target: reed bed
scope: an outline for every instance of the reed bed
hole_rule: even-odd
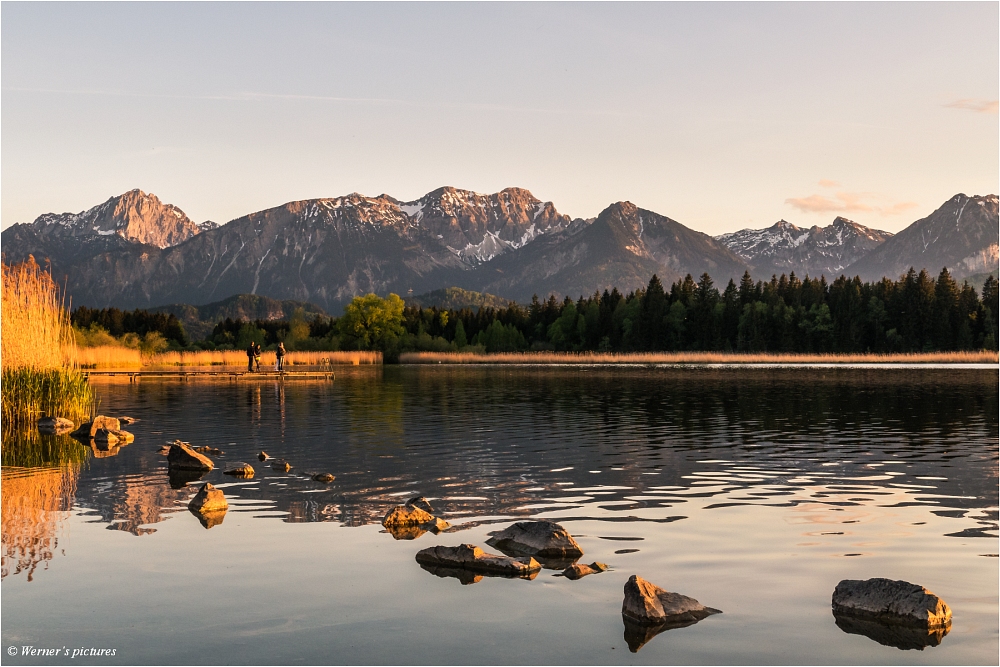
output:
[[[12,266],[2,265],[2,302],[0,306],[0,367],[2,371],[2,418],[8,424],[29,424],[42,414],[54,414],[73,419],[82,419],[89,415],[95,400],[93,392],[81,374],[73,368],[76,360],[76,346],[68,312],[63,306],[57,286],[49,273],[41,269],[32,257],[26,262]]]
[[[140,350],[121,346],[78,347],[77,358],[79,366],[86,369],[107,368],[138,368],[142,366],[143,360]]]
[[[246,367],[247,361],[246,353],[241,350],[217,351],[195,351],[165,352],[146,356],[133,348],[105,346],[107,347],[80,348],[78,355],[80,366],[88,369],[157,367],[172,366],[195,366],[206,367],[213,366]],[[382,353],[370,351],[299,351],[286,353],[285,366],[369,365],[382,363]],[[274,352],[264,352],[261,356],[261,367],[275,367],[276,359]]]
[[[0,486],[0,514],[2,518],[2,528],[0,541],[3,555],[0,580],[12,574],[26,572],[28,581],[32,581],[35,571],[40,564],[47,564],[58,551],[58,533],[70,510],[76,490],[79,466],[71,466],[29,471],[3,468]]]
[[[478,353],[440,352],[415,352],[400,354],[400,364],[766,364],[804,364],[825,363],[844,364],[867,363],[899,363],[903,364],[924,363],[932,364],[997,363],[1000,359],[996,351],[982,351],[882,354],[834,354],[675,352],[624,353],[564,352]]]

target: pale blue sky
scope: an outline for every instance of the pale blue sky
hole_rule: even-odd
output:
[[[2,16],[2,181],[2,226],[29,221],[43,212],[80,211],[136,186],[178,206],[195,219],[221,222],[295,199],[360,193],[412,199],[444,184],[490,193],[507,186],[523,186],[571,216],[592,217],[613,201],[628,200],[711,234],[772,224],[781,217],[800,225],[827,224],[837,215],[895,232],[955,195],[997,193],[1000,156],[997,109],[1000,51],[998,3],[518,3],[366,4],[1,3]]]

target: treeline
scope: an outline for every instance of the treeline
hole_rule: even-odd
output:
[[[755,282],[747,272],[738,284],[731,280],[721,292],[706,273],[697,282],[689,275],[666,289],[654,275],[646,288],[623,295],[616,289],[576,300],[534,299],[528,307],[512,304],[506,308],[470,310],[404,309],[404,327],[418,349],[440,349],[441,342],[480,347],[488,352],[525,350],[610,351],[700,351],[850,353],[912,352],[987,349],[996,350],[998,337],[998,281],[990,275],[980,296],[968,283],[958,284],[945,269],[935,278],[913,269],[896,281],[885,278],[872,284],[842,277],[828,284],[824,277],[800,279],[793,274]],[[419,345],[419,340],[429,338],[432,345]]]
[[[655,274],[646,287],[623,295],[616,288],[577,299],[533,298],[530,304],[458,309],[407,307],[397,295],[355,297],[341,317],[309,317],[299,308],[289,320],[222,320],[205,340],[189,343],[176,316],[136,311],[77,309],[73,314],[73,326],[102,328],[112,335],[159,333],[176,349],[245,349],[252,341],[271,349],[280,341],[290,350],[378,349],[390,360],[403,351],[463,351],[495,352],[537,350],[620,352],[657,351],[696,351],[842,353],[882,353],[998,349],[998,281],[990,275],[980,294],[966,282],[959,285],[945,268],[936,278],[912,269],[899,279],[867,283],[843,276],[828,284],[824,277],[799,279],[794,273],[756,282],[746,272],[738,284],[731,279],[721,291],[705,273],[696,281],[689,275],[665,288]]]
[[[149,334],[158,334],[167,341],[177,346],[186,346],[189,342],[183,325],[174,314],[153,313],[140,309],[125,311],[116,308],[94,309],[82,306],[75,309],[71,314],[71,324],[84,336],[91,336],[103,334],[118,338],[124,338],[128,333],[143,337]]]

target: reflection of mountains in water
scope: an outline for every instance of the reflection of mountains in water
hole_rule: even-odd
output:
[[[251,459],[260,448],[293,462],[291,473],[278,473],[260,464],[256,478],[231,487],[218,469],[203,478],[248,503],[229,510],[260,512],[292,522],[334,521],[347,526],[377,524],[389,508],[413,495],[434,498],[435,513],[448,520],[501,521],[558,509],[571,518],[623,521],[665,521],[690,516],[691,499],[710,499],[709,509],[738,504],[853,507],[919,504],[944,508],[967,521],[955,527],[995,531],[995,516],[967,511],[996,505],[997,392],[995,371],[822,370],[814,371],[480,368],[387,367],[344,371],[333,385],[158,384],[98,386],[107,405],[147,417],[134,428],[138,440],[114,459],[95,461],[80,477],[77,500],[116,528],[140,534],[182,505],[194,490],[171,489],[164,460],[154,448],[174,436],[226,450],[216,463]],[[327,486],[309,479],[314,472],[333,472],[337,481]]]

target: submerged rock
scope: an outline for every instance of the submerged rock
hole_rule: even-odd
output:
[[[270,463],[273,470],[281,472],[287,472],[291,470],[292,466],[288,462],[281,460]]]
[[[436,534],[445,531],[451,527],[450,523],[438,517],[433,517],[431,521],[423,524],[419,527]]]
[[[109,431],[117,431],[121,429],[121,425],[118,419],[101,415],[98,415],[89,422],[85,422],[75,431],[71,435],[78,438],[85,439],[91,439],[95,437],[98,431],[102,430]]]
[[[253,478],[255,473],[254,468],[247,463],[242,462],[238,462],[224,470],[223,474],[238,477],[249,478]]]
[[[703,605],[695,599],[676,593],[667,591],[633,574],[624,586],[624,597],[621,615],[639,624],[682,623],[688,621],[695,622],[713,614],[721,613],[721,611]]]
[[[258,460],[262,462],[268,460],[269,456],[266,452],[262,451],[257,456]]]
[[[595,562],[589,565],[583,564],[574,564],[568,567],[562,572],[563,576],[573,580],[579,579],[590,574],[594,574],[606,571],[608,567],[605,563]]]
[[[398,505],[390,510],[385,516],[382,521],[382,525],[387,528],[393,527],[412,526],[417,526],[431,522],[435,519],[431,514],[417,507],[410,507],[403,505]]]
[[[168,455],[170,450],[171,445],[162,445],[156,452],[162,455]]]
[[[129,416],[119,416],[118,419],[121,425],[130,425],[138,421],[137,419]]]
[[[863,635],[883,645],[897,648],[901,650],[922,650],[926,647],[939,645],[951,629],[951,623],[934,627],[922,627],[889,623],[873,619],[834,613],[836,625],[845,633]]]
[[[181,469],[211,471],[214,467],[213,462],[207,457],[193,450],[189,445],[175,443],[171,445],[168,455],[168,462],[171,467]]]
[[[219,455],[225,454],[221,449],[205,445],[207,446],[192,447],[193,451],[204,454]]]
[[[433,510],[428,500],[422,496],[412,498],[405,502],[406,507],[417,508],[429,513],[434,511]]]
[[[75,426],[73,421],[61,417],[45,416],[38,420],[37,425],[39,432],[43,434],[62,434],[73,431]]]
[[[335,476],[329,473],[322,473],[313,475],[312,480],[323,483],[330,483],[335,480]]]
[[[109,445],[126,445],[134,442],[134,435],[126,431],[120,430],[111,430],[99,429],[93,438],[96,443],[105,443]]]
[[[222,491],[216,488],[210,483],[205,483],[189,503],[188,508],[196,512],[205,513],[228,510],[228,503]]]
[[[556,558],[578,557],[583,555],[583,550],[568,532],[559,524],[547,521],[524,521],[516,523],[491,537],[486,543],[507,553]]]
[[[517,558],[486,553],[480,548],[471,544],[463,544],[455,547],[436,546],[421,550],[416,555],[417,562],[425,565],[449,568],[460,568],[479,572],[518,576],[524,576],[537,573],[542,567],[531,557]]]
[[[835,614],[866,618],[888,623],[926,628],[944,627],[951,623],[952,613],[948,605],[936,595],[921,586],[904,581],[881,578],[864,580],[842,580],[836,587],[832,597],[832,607]]]

